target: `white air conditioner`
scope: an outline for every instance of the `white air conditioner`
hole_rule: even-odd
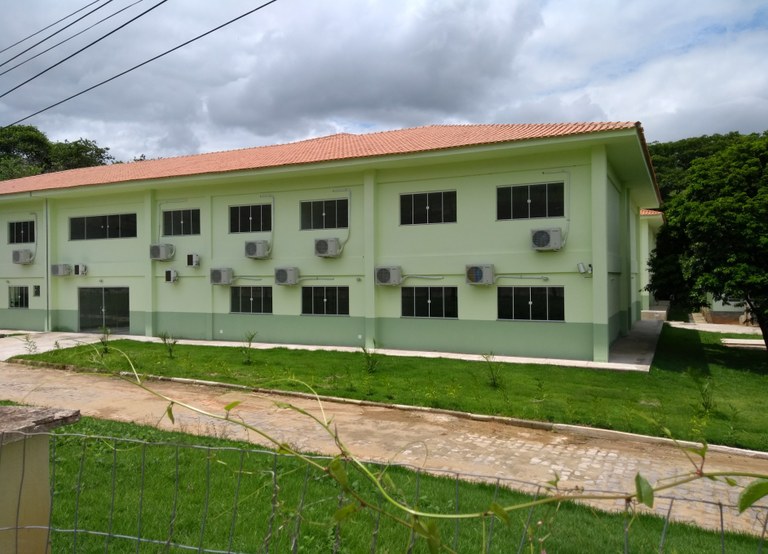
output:
[[[83,276],[87,275],[87,266],[83,264],[75,264],[73,268],[74,275]]]
[[[394,286],[400,285],[403,279],[401,266],[380,266],[375,268],[375,280],[376,284]]]
[[[151,244],[150,247],[150,257],[152,260],[156,260],[160,261],[169,260],[173,258],[175,254],[175,249],[174,245],[170,244]]]
[[[275,283],[279,285],[294,285],[298,283],[299,277],[299,269],[295,267],[282,267],[280,268],[275,268]]]
[[[340,255],[341,251],[341,245],[339,239],[335,238],[328,238],[326,239],[315,239],[314,248],[315,255],[321,257],[336,257]]]
[[[24,264],[22,265],[31,264],[34,260],[34,255],[32,251],[27,249],[23,249],[19,250],[14,250],[12,253],[12,260],[14,264]]]
[[[254,241],[245,241],[245,256],[249,258],[258,259],[263,259],[268,257],[270,252],[270,243],[266,240],[258,240]]]
[[[71,265],[67,264],[52,264],[51,267],[51,276],[67,276],[71,274],[72,270]]]
[[[166,270],[165,273],[165,282],[170,283],[175,283],[178,279],[178,272],[175,270]]]
[[[483,264],[481,265],[468,265],[465,267],[466,283],[474,285],[490,285],[494,284],[495,277],[494,274],[494,266],[491,264]]]
[[[186,265],[190,267],[199,267],[200,263],[200,256],[197,254],[187,254],[187,260]]]
[[[531,230],[531,238],[532,248],[539,251],[549,251],[561,249],[563,245],[562,240],[562,230],[559,228],[551,228],[547,229],[535,229]]]
[[[218,285],[230,285],[234,279],[234,273],[233,269],[229,268],[217,268],[215,269],[211,269],[210,274],[210,278],[211,284]]]

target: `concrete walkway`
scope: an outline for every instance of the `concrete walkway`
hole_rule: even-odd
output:
[[[333,439],[310,419],[294,411],[279,408],[276,402],[289,402],[320,417],[332,418],[342,440],[359,459],[410,464],[424,469],[485,476],[489,480],[515,480],[516,488],[531,491],[559,474],[561,487],[618,492],[634,491],[634,477],[639,472],[652,483],[690,473],[695,468],[682,449],[663,440],[601,430],[554,424],[513,425],[498,418],[474,418],[428,409],[404,409],[353,402],[323,401],[322,412],[316,400],[259,393],[250,390],[166,382],[149,382],[151,388],[158,393],[214,413],[224,414],[223,407],[236,400],[243,402],[231,414],[298,449],[332,455],[337,453]],[[0,363],[0,398],[46,407],[81,409],[82,415],[156,425],[192,433],[232,437],[264,444],[262,440],[236,426],[177,407],[174,411],[176,422],[173,426],[164,416],[168,402],[116,377],[27,367],[10,363]],[[657,498],[655,512],[665,516],[674,495],[673,518],[716,529],[720,526],[719,502],[725,505],[724,518],[726,528],[759,534],[763,528],[756,509],[737,515],[735,507],[740,489],[704,479],[665,492],[666,498]],[[768,474],[767,454],[713,447],[707,456],[707,470]],[[38,349],[69,345],[68,341],[98,341],[98,336],[80,336],[76,334],[40,334],[33,337]],[[11,336],[0,340],[0,355],[7,357],[9,350],[30,349],[30,343]],[[623,509],[623,502],[596,501],[595,506],[608,509]]]

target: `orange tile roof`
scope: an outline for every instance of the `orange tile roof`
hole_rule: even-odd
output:
[[[661,211],[649,209],[641,209],[640,211],[640,215],[643,216],[660,216],[664,214]]]
[[[291,143],[220,152],[77,169],[22,178],[0,182],[0,195],[94,185],[268,168],[333,161],[422,152],[489,144],[579,135],[636,128],[644,145],[640,124],[633,122],[593,122],[587,123],[534,124],[439,125],[364,134],[338,134]]]

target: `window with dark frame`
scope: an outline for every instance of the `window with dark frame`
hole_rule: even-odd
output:
[[[25,286],[9,286],[8,290],[9,292],[9,297],[8,304],[9,308],[18,308],[29,309],[29,287]]]
[[[498,320],[543,321],[565,321],[564,287],[543,287],[513,286],[511,287],[498,287]]]
[[[317,286],[313,287],[302,287],[302,315],[349,315],[349,287],[339,286]]]
[[[9,222],[8,233],[10,244],[35,243],[35,220],[29,221]]]
[[[453,223],[457,221],[456,191],[441,191],[437,192],[406,194],[400,195],[400,225],[406,225]]]
[[[233,286],[231,289],[231,313],[273,314],[272,297],[272,287],[266,286]]]
[[[348,199],[335,199],[329,200],[304,201],[300,202],[300,230],[348,228],[349,224],[348,203]]]
[[[229,206],[229,225],[230,233],[238,233],[272,231],[272,208],[271,204],[258,204],[252,205]]]
[[[458,318],[458,287],[403,287],[401,291],[402,309],[402,317],[431,318]]]
[[[122,214],[76,217],[70,218],[69,222],[70,226],[70,240],[87,240],[121,238],[135,238],[137,235],[137,217],[135,213]]]
[[[200,209],[183,209],[179,210],[163,211],[163,236],[200,235]]]
[[[560,217],[564,216],[564,209],[565,199],[563,182],[545,183],[497,187],[497,220],[505,220]]]

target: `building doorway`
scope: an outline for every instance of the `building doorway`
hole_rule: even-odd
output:
[[[105,328],[109,329],[112,334],[127,334],[130,328],[129,291],[128,287],[112,287],[108,288],[94,287],[79,288],[79,331],[84,332],[90,332],[101,331]]]

